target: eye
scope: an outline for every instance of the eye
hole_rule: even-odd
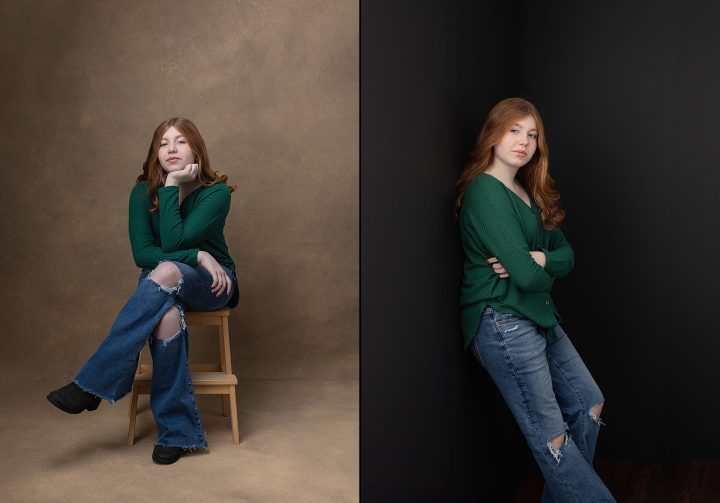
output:
[[[516,128],[514,128],[510,130],[513,134],[514,133],[516,134],[520,131]]]
[[[179,140],[178,143],[184,143],[182,144],[186,143],[185,140]]]
[[[530,137],[534,139],[537,139],[538,136],[537,133],[533,133],[529,134],[529,138]]]
[[[168,144],[165,143],[162,143],[161,142],[160,147],[164,147]]]

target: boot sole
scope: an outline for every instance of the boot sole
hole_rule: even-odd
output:
[[[67,407],[57,400],[55,396],[51,393],[47,395],[48,401],[56,407],[64,412],[71,414],[78,414],[84,411],[84,410],[93,411],[98,408],[99,404],[93,406],[93,405],[87,407],[80,410],[71,409]]]
[[[161,458],[159,459],[154,456],[153,455],[152,459],[156,464],[160,464],[165,465],[172,464],[179,460],[180,456],[176,457],[177,458],[171,459]]]

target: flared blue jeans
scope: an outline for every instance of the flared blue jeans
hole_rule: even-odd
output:
[[[131,391],[139,355],[146,342],[149,343],[153,362],[150,403],[157,427],[157,444],[192,449],[209,447],[193,392],[188,362],[189,342],[184,317],[185,311],[210,311],[220,309],[227,304],[238,284],[232,269],[223,266],[232,281],[232,290],[229,295],[223,291],[219,297],[211,291],[212,275],[200,266],[194,267],[183,263],[172,261],[182,275],[177,285],[172,287],[163,286],[152,280],[150,269],[143,269],[138,280],[138,286],[115,320],[108,335],[95,352],[72,380],[82,389],[113,404]],[[171,338],[155,340],[152,336],[153,331],[167,311],[176,307],[180,314],[179,331]]]
[[[565,503],[616,502],[592,465],[601,420],[592,410],[604,402],[604,397],[567,335],[558,324],[555,331],[557,338],[550,344],[531,320],[512,314],[502,313],[487,307],[483,313],[480,325],[468,349],[483,366],[497,386],[515,418],[546,480],[541,502]],[[552,441],[565,435],[562,445],[556,448]]]

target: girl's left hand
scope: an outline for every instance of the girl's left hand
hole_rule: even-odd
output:
[[[530,254],[533,259],[540,267],[544,268],[547,260],[545,254],[541,251],[531,251]]]
[[[197,257],[197,262],[211,274],[213,278],[213,282],[211,286],[211,290],[218,298],[222,293],[225,290],[229,296],[232,289],[232,281],[227,274],[225,270],[216,260],[212,255],[204,251],[199,251]]]
[[[499,275],[500,278],[508,278],[509,274],[498,260],[497,257],[492,257],[485,261],[487,264],[491,264],[494,272]]]
[[[198,170],[198,164],[188,164],[183,168],[177,171],[172,172],[167,175],[165,185],[176,185],[180,183],[185,183],[193,181],[197,178]]]

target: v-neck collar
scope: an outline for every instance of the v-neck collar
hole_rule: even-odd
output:
[[[195,189],[184,197],[184,198],[180,204],[180,208],[184,205],[186,201],[192,197],[199,191],[203,188],[202,184]]]
[[[480,175],[486,175],[490,177],[503,186],[504,188],[521,202],[523,206],[530,210],[533,210],[535,205],[532,197],[528,194],[530,201],[530,205],[511,189],[500,180],[489,173],[484,172]]]

